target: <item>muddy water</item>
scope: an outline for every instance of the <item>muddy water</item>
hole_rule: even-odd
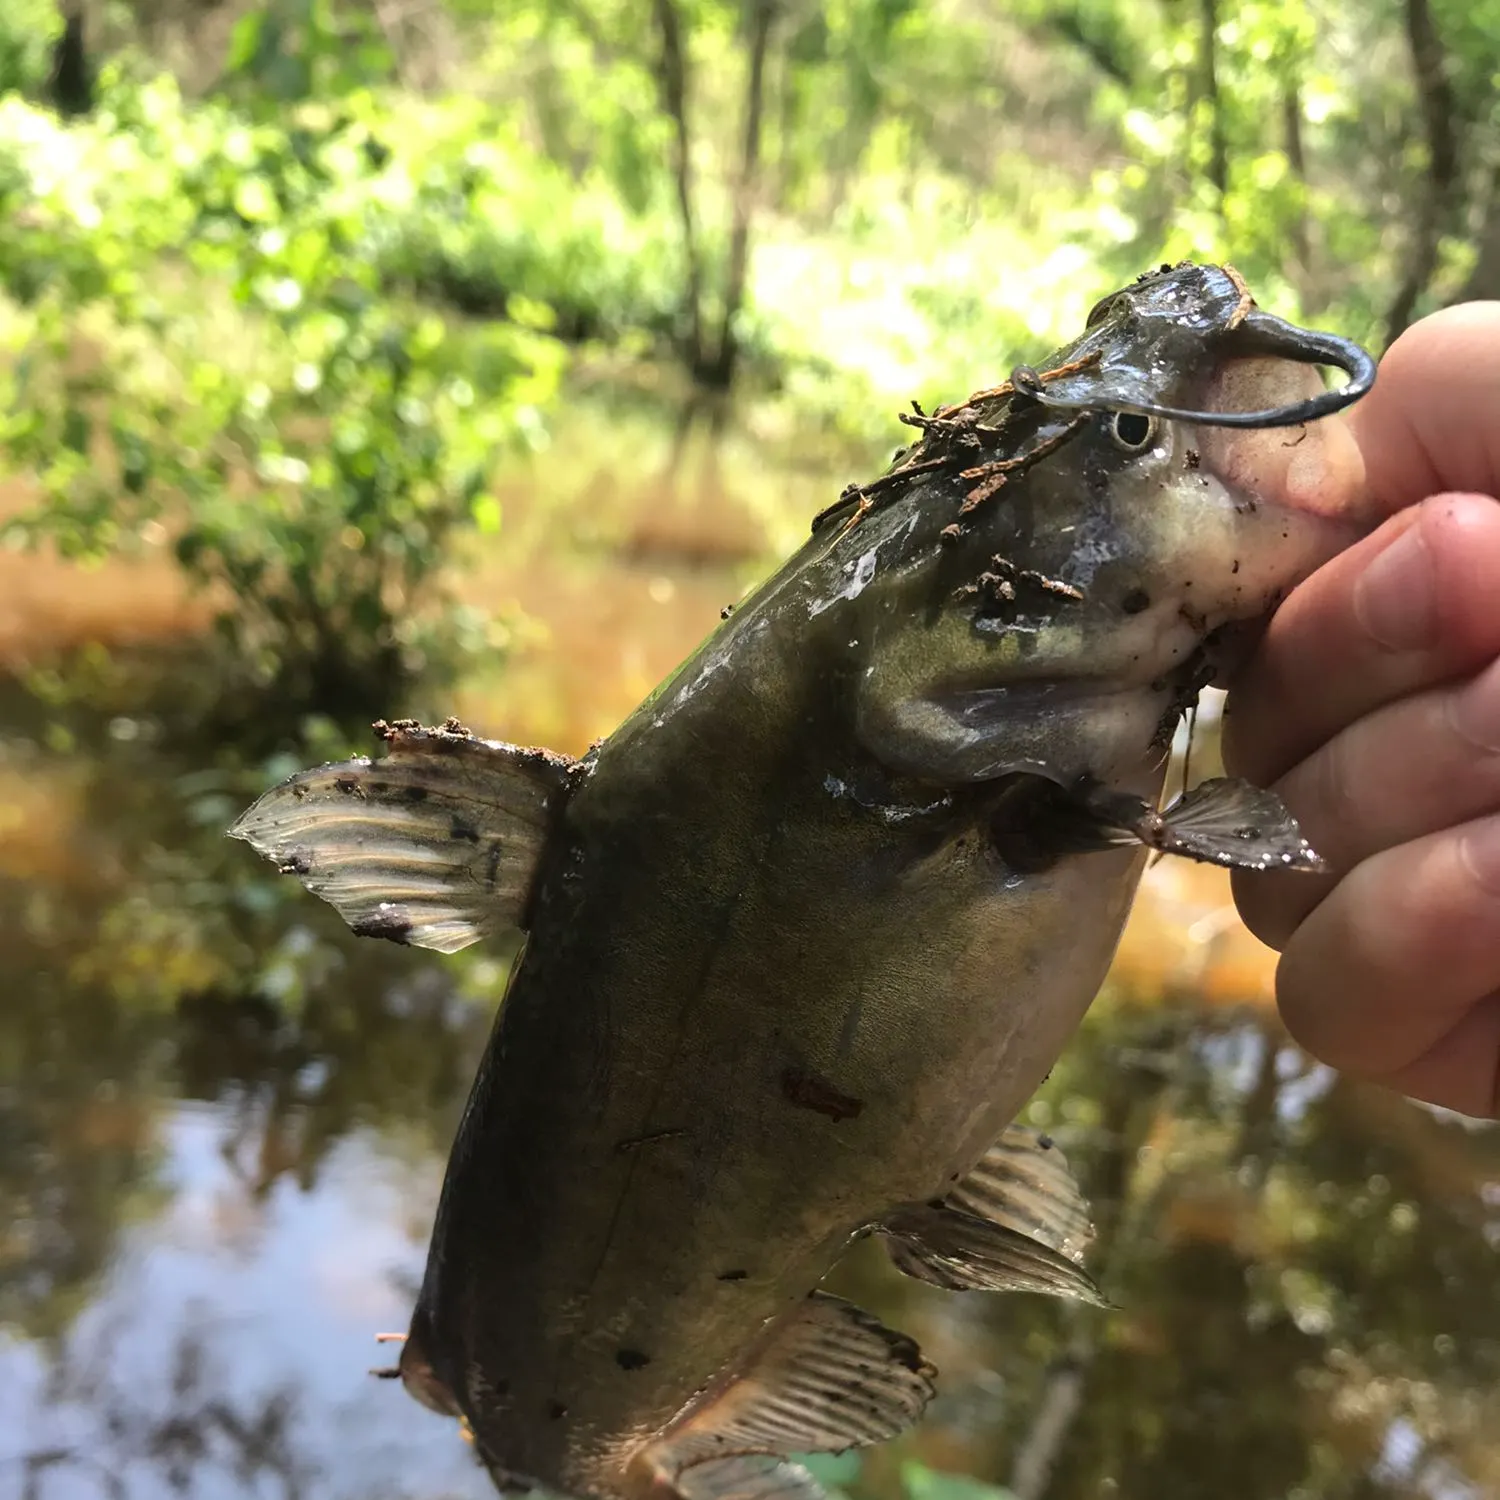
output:
[[[324,909],[269,878],[219,831],[267,770],[167,743],[147,713],[88,712],[45,677],[0,699],[0,1472],[0,1497],[480,1497],[489,1493],[455,1428],[364,1371],[384,1358],[372,1335],[405,1325],[445,1153],[503,976],[504,953],[443,962],[351,939]],[[949,1297],[897,1278],[867,1246],[838,1271],[839,1288],[919,1338],[943,1375],[923,1429],[835,1476],[870,1497],[959,1500],[916,1465],[1004,1485],[1030,1500],[1421,1496],[1453,1500],[1500,1494],[1500,1133],[1398,1102],[1308,1064],[1274,1027],[1268,955],[1236,925],[1220,876],[1167,860],[1152,870],[1106,997],[1032,1109],[1065,1146],[1097,1208],[1094,1265],[1117,1309],[1077,1312],[1034,1298]],[[743,435],[714,444],[636,414],[559,429],[553,449],[506,476],[504,531],[481,547],[463,584],[468,599],[514,624],[504,669],[478,673],[444,704],[488,731],[576,750],[607,729],[683,654],[846,476],[771,467]],[[57,564],[0,562],[0,655],[13,668],[88,639],[183,648],[203,617],[162,560],[84,575]]]

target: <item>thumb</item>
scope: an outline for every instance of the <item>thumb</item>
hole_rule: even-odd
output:
[[[1386,513],[1398,511],[1434,494],[1451,490],[1500,496],[1500,301],[1459,304],[1425,318],[1400,336],[1383,357],[1374,389],[1350,414],[1350,423],[1363,454],[1372,495]]]

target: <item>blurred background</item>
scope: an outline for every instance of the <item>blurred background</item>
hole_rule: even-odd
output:
[[[482,732],[577,752],[612,727],[851,479],[871,477],[903,439],[897,408],[961,397],[1074,333],[1094,299],[1163,259],[1231,258],[1269,308],[1382,346],[1424,310],[1500,289],[1500,0],[274,0],[0,0],[0,1098],[0,1497],[478,1499],[489,1491],[457,1429],[366,1374],[377,1330],[405,1327],[450,1138],[510,957],[474,949],[450,961],[351,939],[335,916],[222,835],[256,793],[302,764],[367,749],[374,716],[461,717]],[[1097,1210],[1093,1265],[1117,1310],[930,1292],[858,1253],[837,1286],[920,1339],[944,1378],[922,1430],[868,1456],[819,1462],[823,1478],[863,1500],[1476,1500],[1500,1493],[1500,1133],[1336,1077],[1289,1045],[1271,1006],[1272,957],[1242,931],[1219,874],[1169,860],[1153,867],[1106,993],[1029,1113],[1063,1142]]]

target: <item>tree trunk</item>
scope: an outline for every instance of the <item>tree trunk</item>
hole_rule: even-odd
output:
[[[706,372],[708,384],[720,389],[728,389],[732,382],[738,350],[733,324],[743,300],[748,275],[751,225],[758,188],[764,103],[765,61],[777,0],[749,0],[750,55],[746,89],[742,159],[733,195],[732,224],[720,328],[714,365]]]
[[[661,46],[661,57],[658,77],[664,108],[674,126],[673,163],[683,241],[685,268],[684,302],[688,320],[687,355],[689,365],[696,374],[702,370],[706,362],[703,329],[703,288],[702,267],[693,207],[691,137],[688,116],[688,66],[680,14],[675,0],[652,0]]]
[[[1280,1035],[1271,1026],[1262,1026],[1259,1031],[1263,1049],[1255,1082],[1242,1103],[1237,1139],[1228,1159],[1231,1169],[1238,1173],[1241,1182],[1255,1194],[1262,1192],[1271,1166],[1276,1158],[1279,1123],[1276,1109],[1281,1093],[1281,1081],[1278,1069],[1281,1047]]]
[[[1200,50],[1201,85],[1209,113],[1210,148],[1209,177],[1221,198],[1227,189],[1227,151],[1217,76],[1216,42],[1217,26],[1217,0],[1200,0],[1201,23]]]
[[[1025,1437],[1018,1448],[1007,1486],[1019,1500],[1044,1500],[1057,1460],[1065,1448],[1071,1428],[1083,1404],[1089,1370],[1097,1344],[1091,1332],[1076,1334],[1065,1353],[1054,1361]]]
[[[1092,1269],[1105,1289],[1122,1277],[1157,1220],[1161,1184],[1141,1169],[1140,1149],[1162,1117],[1175,1120],[1182,1103],[1187,1065],[1178,1063],[1174,1071],[1125,1063],[1100,1098],[1101,1119],[1096,1129],[1103,1146],[1091,1165],[1091,1203],[1100,1252]],[[1017,1445],[1006,1486],[1020,1500],[1044,1500],[1059,1465],[1068,1454],[1074,1425],[1085,1404],[1092,1368],[1100,1347],[1101,1323],[1097,1309],[1071,1305],[1063,1316],[1073,1326],[1065,1348],[1053,1361],[1026,1432]],[[1179,1016],[1170,1016],[1137,1037],[1141,1055],[1180,1058],[1190,1025]],[[1073,1475],[1080,1493],[1094,1493],[1104,1475]]]
[[[54,108],[64,117],[76,117],[89,113],[93,105],[93,81],[86,50],[84,15],[81,4],[75,3],[65,8],[64,29],[54,47],[52,67],[47,86],[47,95]]]
[[[1442,234],[1451,213],[1458,176],[1458,145],[1453,94],[1447,75],[1445,56],[1427,0],[1406,0],[1405,16],[1428,160],[1426,182],[1417,211],[1406,271],[1387,315],[1386,341],[1391,343],[1410,323],[1418,301],[1436,271]]]
[[[1301,196],[1290,229],[1291,244],[1298,268],[1299,290],[1305,303],[1310,301],[1309,292],[1314,279],[1313,257],[1306,207],[1307,170],[1303,133],[1303,111],[1300,89],[1293,64],[1289,64],[1282,95],[1283,141],[1290,171],[1297,183]]]

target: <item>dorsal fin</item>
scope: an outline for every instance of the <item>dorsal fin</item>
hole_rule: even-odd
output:
[[[973,1169],[942,1199],[895,1213],[885,1223],[892,1260],[903,1273],[950,1290],[1033,1291],[1101,1304],[1103,1300],[1094,1282],[1082,1268],[1083,1248],[1093,1236],[1084,1202],[1060,1149],[1044,1134],[1013,1124]]]
[[[780,1459],[792,1453],[834,1452],[884,1441],[917,1422],[932,1394],[935,1369],[923,1359],[915,1342],[840,1298],[816,1291],[761,1351],[751,1367],[642,1456],[657,1474],[696,1500],[780,1500],[816,1483],[797,1466],[762,1463],[723,1467],[724,1462],[758,1454]]]
[[[409,720],[374,725],[388,752],[378,761],[361,758],[300,772],[263,795],[228,830],[335,907],[357,934],[455,953],[484,936],[521,924],[540,852],[574,763],[561,755],[478,738],[451,719],[441,728],[424,728]]]

